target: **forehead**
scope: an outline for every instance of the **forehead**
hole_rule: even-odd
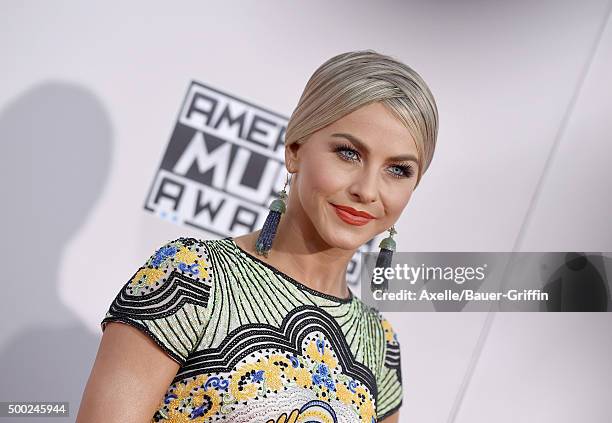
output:
[[[417,152],[416,144],[410,132],[386,106],[379,102],[375,102],[362,107],[346,115],[324,128],[325,132],[330,135],[337,132],[346,133],[352,135],[360,140],[375,152],[378,151],[391,155],[412,153],[416,156]]]

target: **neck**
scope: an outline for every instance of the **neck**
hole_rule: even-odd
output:
[[[263,260],[312,289],[341,298],[347,298],[349,294],[346,279],[346,269],[355,251],[331,247],[320,238],[317,231],[312,227],[306,224],[297,222],[306,222],[310,224],[310,220],[288,213],[281,218],[274,241],[273,246],[267,257],[259,256]],[[259,236],[261,229],[253,233],[255,240]],[[297,208],[293,208],[294,213]],[[251,241],[253,246],[255,241]]]

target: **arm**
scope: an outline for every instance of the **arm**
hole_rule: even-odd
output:
[[[379,314],[385,344],[383,348],[384,354],[383,366],[381,371],[378,376],[379,378],[377,382],[380,388],[377,399],[377,414],[381,417],[380,422],[389,423],[397,423],[399,420],[399,410],[403,401],[403,390],[401,370],[401,365],[400,344],[396,333],[388,320]]]
[[[377,423],[398,423],[399,421],[399,411],[397,411],[379,422]]]
[[[104,332],[92,370],[84,391],[76,421],[78,423],[120,423],[150,422],[153,415],[159,406],[168,387],[179,368],[179,364],[165,353],[146,335],[137,329],[127,324],[111,322]]]
[[[208,317],[207,309],[212,280],[208,270],[210,265],[206,243],[193,238],[182,237],[166,243],[155,251],[124,285],[114,299],[101,323],[103,334],[97,355],[88,381],[84,391],[77,419],[78,423],[150,422],[155,412],[163,403],[164,395],[180,368],[197,345]]]

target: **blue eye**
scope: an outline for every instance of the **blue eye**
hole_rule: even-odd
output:
[[[354,162],[359,160],[360,156],[358,151],[351,146],[347,144],[342,144],[334,147],[334,152],[336,152],[341,159],[350,162]],[[390,171],[390,173],[393,177],[400,178],[409,178],[413,176],[414,172],[412,166],[408,165],[399,164],[395,164],[390,167],[390,169],[399,169],[399,172],[394,171]]]
[[[395,172],[391,172],[394,173],[397,175],[401,175],[399,176],[403,175],[403,169],[402,169],[398,166],[393,166],[392,169],[399,169],[399,173]]]
[[[352,161],[353,161],[359,158],[359,154],[358,151],[351,147],[347,145],[342,145],[335,148],[334,151],[339,154],[340,157],[345,160]]]
[[[404,177],[409,178],[413,176],[414,172],[411,165],[394,165],[393,168],[400,169],[400,174],[396,173],[394,174],[398,176],[396,177]]]

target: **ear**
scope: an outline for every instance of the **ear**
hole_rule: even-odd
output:
[[[298,152],[301,145],[295,142],[290,145],[285,147],[285,161],[287,169],[289,173],[296,173],[298,170]]]

